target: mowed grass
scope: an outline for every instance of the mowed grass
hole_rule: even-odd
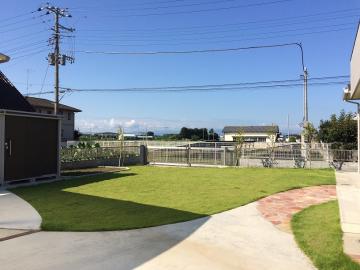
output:
[[[342,232],[340,225],[339,210],[337,201],[333,201],[331,202],[310,207],[300,212],[293,217],[292,222],[292,228],[297,242],[300,247],[311,259],[316,267],[320,270],[360,270],[360,265],[353,261],[346,255],[343,252]]]
[[[43,218],[42,229],[47,230],[72,231],[89,231],[129,229],[147,227],[185,221],[206,216],[244,205],[271,194],[291,189],[314,185],[335,184],[334,172],[330,170],[276,169],[248,168],[244,169],[232,168],[184,168],[154,167],[144,166],[142,167],[132,167],[130,171],[86,177],[29,187],[17,188],[12,191],[32,204],[38,211]]]

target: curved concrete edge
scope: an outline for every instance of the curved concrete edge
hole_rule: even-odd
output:
[[[105,232],[41,232],[3,242],[0,246],[0,260],[4,269],[20,269],[37,270],[41,260],[41,269],[55,269],[59,270],[72,269],[86,270],[105,269],[130,270],[130,269],[151,270],[183,269],[192,270],[233,270],[237,269],[248,270],[316,270],[311,262],[297,246],[292,235],[279,230],[263,217],[257,209],[257,201],[247,205],[207,217],[186,222],[136,230]],[[15,259],[21,257],[21,260]]]
[[[13,193],[9,191],[5,190],[0,190],[0,228],[3,229],[31,230],[39,230],[41,225],[42,219],[38,212],[27,202]]]

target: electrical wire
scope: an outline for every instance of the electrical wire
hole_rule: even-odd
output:
[[[0,31],[0,34],[11,32],[13,32],[19,30],[24,30],[22,29],[27,28],[37,26],[42,24],[46,22],[47,21],[40,21],[42,22],[38,22],[33,24],[27,24],[23,26],[10,29],[8,29],[4,31]],[[47,20],[48,23],[51,20]]]
[[[299,35],[317,33],[316,31],[304,32],[295,33],[299,31],[309,30],[313,30],[327,28],[331,27],[332,29],[328,30],[328,29],[321,31],[322,33],[333,32],[339,29],[335,29],[335,27],[344,26],[354,26],[354,23],[345,23],[343,24],[338,24],[330,25],[315,27],[309,27],[293,29],[289,30],[271,31],[255,33],[251,34],[247,33],[246,34],[247,37],[267,37],[263,35],[269,35],[283,33],[291,33],[294,35]],[[110,43],[96,42],[100,40],[98,38],[94,39],[87,39],[82,38],[79,42],[81,44],[90,44],[85,41],[91,41],[91,45],[117,46],[116,42],[161,42],[168,41],[165,39],[113,39],[107,40],[102,39],[102,41],[107,42],[112,42]],[[198,33],[196,37],[188,38],[171,39],[171,41],[196,41],[202,40],[211,41],[221,39],[221,40],[226,39],[234,39],[239,35],[210,36],[206,37],[201,36],[202,33]],[[251,38],[245,38],[247,39],[236,39],[238,41],[251,40]],[[346,30],[350,28],[339,28]],[[178,42],[172,44],[179,44]],[[191,45],[194,42],[190,42]],[[189,44],[188,42],[184,44]],[[245,33],[242,33],[243,36]],[[277,35],[274,36],[277,37]]]
[[[28,12],[24,13],[14,16],[6,18],[0,20],[0,23],[7,21],[8,21],[22,17],[30,15],[36,12],[37,11],[31,11],[33,12]]]
[[[211,1],[207,0],[206,2],[194,3],[185,4],[181,5],[172,5],[168,7],[180,7],[195,6],[199,5],[218,4],[231,2],[238,1],[236,0],[219,0]],[[183,0],[173,0],[171,1],[153,1],[146,3],[131,3],[130,7],[131,6],[144,6],[148,5],[161,4],[176,3],[180,2],[185,3],[189,1]],[[84,6],[82,7],[72,7],[69,9],[74,10],[80,10],[80,11],[84,10],[95,9],[98,11],[104,9],[104,6]],[[146,7],[141,9],[141,10],[154,9],[162,9],[165,7]],[[121,11],[122,11],[122,9],[116,9],[114,10]],[[131,10],[139,10],[138,8],[136,9],[130,9]],[[126,9],[126,10],[130,10],[128,9]]]
[[[197,31],[175,32],[176,31],[164,32],[159,32],[154,30],[155,32],[151,31],[142,33],[130,32],[125,32],[117,33],[115,37],[123,37],[121,38],[131,37],[131,38],[140,36],[143,38],[153,38],[154,36],[159,37],[166,37],[173,36],[177,37],[182,36],[194,36],[214,34],[229,33],[227,32],[235,33],[239,31],[243,31],[263,29],[282,28],[289,26],[296,25],[304,25],[304,22],[294,22],[289,24],[283,23],[273,25],[268,23],[264,25],[258,25],[250,27],[240,27],[236,26],[234,29],[227,27],[226,30],[221,29],[219,30]],[[347,22],[336,24],[330,24],[314,26],[302,28],[289,29],[286,31],[295,31],[299,29],[309,29],[320,28],[350,24],[355,25],[358,20],[355,22],[354,18],[358,19],[359,18],[359,15],[349,16],[345,18],[341,17],[323,19],[309,20],[305,23],[316,22],[323,22],[336,19],[336,20],[340,19],[344,20],[344,18]],[[110,34],[106,32],[99,35],[95,35],[91,31],[90,40],[102,39],[101,40],[106,39],[110,37],[113,38],[114,34]],[[351,21],[348,20],[351,19]]]
[[[360,8],[354,8],[352,9],[347,9],[332,11],[316,13],[306,14],[308,15],[295,16],[278,18],[274,18],[262,20],[258,20],[239,22],[235,23],[221,24],[197,26],[183,27],[148,28],[140,29],[118,29],[119,31],[124,32],[142,32],[144,31],[153,33],[159,31],[190,30],[196,29],[211,28],[224,27],[244,25],[253,24],[263,24],[261,23],[267,24],[273,22],[293,21],[299,19],[306,19],[310,17],[317,17],[315,18],[317,21],[325,19],[320,17],[320,16],[336,14],[342,14],[342,15],[334,17],[332,19],[348,18],[349,14],[344,14],[341,13],[355,12],[359,12]],[[110,31],[113,36],[114,29],[77,29],[77,32],[105,32]],[[300,23],[312,22],[310,20],[306,20]],[[360,14],[354,14],[358,16]],[[284,25],[284,23],[281,24]]]
[[[1,47],[1,50],[6,52],[11,53],[15,51],[24,49],[31,48],[32,46],[46,43],[46,42],[42,40],[40,41],[34,42],[32,43],[24,44],[20,46],[14,47]]]
[[[128,18],[129,17],[139,17],[160,16],[175,15],[190,14],[194,14],[208,12],[213,12],[231,10],[242,8],[260,7],[290,2],[297,0],[277,0],[275,1],[271,1],[263,2],[241,5],[236,5],[225,7],[203,9],[184,11],[163,12],[157,13],[148,13],[138,14],[122,15],[118,15],[118,16],[106,14],[106,17]],[[109,9],[108,13],[112,11],[110,10]]]
[[[16,37],[16,38],[9,39],[1,41],[1,44],[13,43],[11,42],[21,40],[24,38],[33,37],[31,36],[36,36],[45,32],[47,32],[47,30],[41,30],[43,31],[39,31],[31,33],[30,33]],[[33,40],[33,38],[32,38],[28,40]],[[25,41],[27,41],[26,39]],[[24,42],[23,40],[22,42]]]
[[[253,90],[262,89],[283,88],[287,88],[302,87],[304,83],[290,83],[286,84],[261,85],[252,86],[248,86],[228,87],[198,88],[192,88],[170,89],[160,89],[162,88],[154,89],[145,89],[137,88],[135,89],[131,88],[97,89],[83,89],[65,88],[61,88],[60,93],[73,92],[106,92],[129,93],[167,93],[196,92],[209,92],[232,91],[236,91]],[[329,82],[317,82],[307,84],[313,86],[320,86],[343,85],[349,82],[347,81],[331,81]],[[32,96],[46,94],[50,94],[54,91],[48,91],[46,92],[35,92],[28,94]]]
[[[170,89],[181,89],[198,88],[219,87],[240,86],[249,85],[266,84],[291,83],[297,82],[301,82],[304,80],[300,79],[288,79],[286,80],[276,80],[268,81],[248,82],[238,83],[216,84],[197,85],[177,86],[166,86],[156,87],[134,88],[127,88],[125,89],[132,90],[149,90]],[[349,78],[349,75],[340,75],[338,76],[328,76],[309,78],[308,81],[320,81],[334,79],[340,79]],[[80,90],[75,88],[73,88],[71,89],[76,90]],[[61,87],[63,89],[67,89],[69,88]]]
[[[45,73],[42,83],[40,91],[41,94],[43,91],[43,87],[44,89],[45,82],[48,72],[50,64],[48,63]]]

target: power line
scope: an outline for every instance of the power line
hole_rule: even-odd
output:
[[[291,33],[306,30],[310,30],[321,29],[330,27],[349,26],[351,25],[354,26],[354,23],[346,23],[342,24],[336,24],[323,26],[313,27],[307,27],[294,29],[275,31],[271,31],[263,32],[252,34],[246,34],[246,36],[255,37],[259,36],[264,37],[264,35],[268,34]],[[106,40],[103,38],[99,38],[103,41],[108,42],[112,42],[112,44],[100,43],[94,43],[100,39],[97,38],[95,39],[81,39],[79,43],[85,43],[82,41],[92,41],[91,44],[102,45],[107,45],[116,46],[117,44],[113,42],[120,42],[118,41],[127,42],[159,42],[166,41],[166,39],[134,39],[136,40],[130,39],[131,40],[123,39],[114,39]],[[234,35],[216,36],[212,36],[204,37],[200,36],[205,33],[195,33],[190,35],[196,35],[196,37],[175,39],[175,40],[186,41],[206,40],[210,40],[223,39],[230,38],[230,39],[235,37]],[[309,32],[305,32],[295,33],[300,35],[303,34],[318,33],[314,31]],[[333,32],[338,29],[333,28],[330,30],[324,30],[321,32]],[[252,40],[248,38],[246,39],[237,39],[238,41],[243,40]],[[339,28],[342,29],[349,29],[347,28]],[[174,44],[179,44],[178,42]],[[224,31],[227,32],[229,31]]]
[[[218,40],[211,40],[211,44],[223,43],[227,43],[247,41],[264,40],[275,39],[289,37],[293,37],[311,35],[330,33],[346,31],[354,30],[354,27],[343,28],[330,30],[318,31],[314,31],[301,33],[287,34],[283,35],[265,36],[261,36],[253,38],[240,39]],[[138,47],[161,46],[170,46],[189,45],[204,44],[204,42],[199,41],[191,42],[187,42],[165,43],[157,43],[135,44],[112,44],[96,43],[92,42],[90,43],[86,43],[79,41],[79,44],[91,45],[95,45],[119,47]],[[86,53],[94,53],[101,54],[101,52],[83,49],[75,52]],[[112,54],[110,53],[104,53],[107,54]],[[209,42],[205,43],[209,44]],[[198,39],[193,39],[196,40]],[[116,54],[118,53],[113,53]]]
[[[137,14],[125,15],[115,16],[119,18],[135,17],[139,17],[158,16],[175,15],[200,13],[209,12],[221,11],[237,9],[242,8],[258,7],[284,3],[289,2],[296,1],[294,0],[275,0],[277,1],[272,1],[255,3],[243,5],[236,5],[225,7],[203,9],[184,11],[165,12],[159,13],[151,13]],[[106,17],[113,17],[111,16],[107,14]],[[111,13],[111,10],[107,11]]]
[[[302,82],[302,79],[288,79],[286,80],[276,80],[268,81],[246,82],[239,83],[217,84],[196,85],[178,86],[166,86],[158,87],[136,88],[128,88],[126,89],[135,90],[148,90],[169,89],[174,89],[193,88],[197,88],[218,87],[238,86],[247,85],[268,84],[281,83],[298,82]],[[315,77],[308,80],[315,81],[320,81],[334,79],[340,79],[349,78],[349,75],[341,75],[337,76],[333,76]],[[60,87],[63,89],[68,89],[66,88]]]
[[[346,9],[326,12],[314,13],[299,16],[295,16],[278,18],[274,18],[262,20],[257,20],[240,22],[224,24],[206,25],[199,26],[181,27],[170,27],[135,29],[118,29],[122,32],[132,32],[147,31],[151,31],[154,35],[153,31],[166,31],[183,30],[187,30],[209,28],[226,27],[253,24],[265,23],[267,24],[273,22],[289,21],[293,21],[299,19],[305,19],[311,17],[316,17],[317,20],[322,20],[320,16],[346,13],[351,12],[356,12],[360,10],[360,8],[355,8],[353,9]],[[113,34],[113,29],[78,29],[77,32],[104,32],[109,31]],[[348,14],[344,15],[334,17],[332,19],[344,18],[345,15],[348,19]],[[303,23],[309,22],[309,20],[302,22]],[[358,14],[355,15],[359,16]]]
[[[41,94],[43,91],[43,87],[44,89],[45,82],[48,72],[50,65],[49,63],[48,63],[45,73],[42,83],[40,91]]]
[[[11,59],[12,61],[22,58],[30,56],[33,56],[43,52],[48,51],[48,49],[43,49],[41,50],[40,50],[32,52],[22,55],[17,56]]]
[[[182,5],[173,5],[164,7],[155,7],[157,6],[141,8],[140,10],[158,9],[175,8],[181,7],[196,6],[202,5],[217,4],[232,2],[236,1],[238,0],[219,0],[211,1],[207,0],[206,2],[184,4]],[[153,1],[146,3],[131,3],[131,6],[145,6],[151,4],[151,5],[158,4],[163,4],[183,2],[188,2],[185,0],[173,0],[171,1]],[[83,7],[76,7],[71,9],[75,10],[79,9],[81,10],[88,9],[95,9],[98,11],[104,9],[104,6],[100,6],[94,7],[85,6]],[[130,9],[126,9],[122,10],[118,9],[113,9],[116,11],[126,11],[139,10],[139,8],[132,8]]]
[[[14,16],[5,18],[0,20],[0,23],[7,21],[8,21],[22,17],[30,15],[36,12],[37,11],[31,11],[33,12],[28,12],[24,13]]]
[[[206,53],[227,52],[245,50],[256,49],[281,47],[295,45],[299,43],[285,43],[283,44],[264,45],[258,46],[238,47],[234,48],[214,49],[194,50],[180,51],[154,51],[132,52],[110,51],[98,51],[83,50],[75,51],[80,53],[95,54],[99,54],[120,55],[150,55],[171,54],[189,54]]]
[[[46,20],[48,21],[43,21],[32,24],[27,24],[23,26],[10,29],[8,29],[4,31],[0,31],[0,34],[11,32],[13,32],[19,30],[24,30],[22,29],[27,28],[37,26],[42,24],[46,22],[48,22],[51,20]]]
[[[200,88],[192,88],[170,89],[163,89],[159,88],[155,89],[127,88],[100,89],[82,89],[66,88],[62,88],[61,93],[74,92],[103,92],[134,93],[168,93],[191,92],[209,92],[232,91],[240,91],[262,89],[283,88],[287,88],[302,87],[304,84],[299,81],[299,83],[278,84],[268,85],[245,86],[229,87],[223,88],[225,87]],[[331,81],[329,82],[319,82],[309,83],[309,85],[316,86],[345,85],[349,81]],[[32,96],[54,93],[51,91],[46,92],[40,92],[28,93]]]
[[[331,12],[320,13],[316,13],[300,16],[285,17],[281,18],[249,21],[245,21],[241,22],[224,24],[206,25],[201,26],[181,27],[154,28],[132,29],[121,29],[117,27],[116,29],[128,35],[132,34],[135,35],[140,33],[143,34],[149,34],[153,35],[159,33],[179,33],[193,31],[195,30],[221,28],[224,27],[227,29],[230,27],[247,27],[245,28],[241,28],[242,30],[247,29],[252,29],[262,27],[262,28],[266,27],[287,26],[297,24],[307,24],[313,22],[320,22],[343,19],[344,20],[351,18],[359,18],[359,14],[351,14],[358,11],[360,10],[360,9],[356,9],[352,10],[347,10]],[[78,32],[94,32],[107,33],[107,32],[113,36],[114,29],[87,29],[79,29]],[[349,14],[342,14],[337,16],[327,17],[329,15],[341,12],[340,13],[345,12]],[[316,18],[309,18],[314,17]]]
[[[7,47],[1,47],[1,50],[5,51],[9,53],[11,53],[18,50],[26,49],[30,48],[35,45],[44,44],[46,43],[43,41],[38,41],[36,42],[30,43],[21,45],[21,46],[14,47],[10,47],[6,48]]]
[[[233,33],[238,31],[242,31],[263,29],[281,28],[294,25],[299,25],[297,24],[303,25],[312,22],[320,22],[322,23],[326,21],[335,20],[346,20],[350,22],[345,22],[351,24],[349,23],[355,24],[353,18],[359,18],[358,14],[353,16],[341,17],[329,18],[325,18],[313,20],[307,20],[306,22],[300,21],[301,22],[284,23],[280,23],[273,25],[268,23],[263,25],[259,25],[248,27],[239,27],[235,25],[237,28],[233,29],[226,27],[226,30],[221,29],[217,30],[198,31],[188,30],[185,32],[181,31],[181,32],[170,31],[166,32],[160,32],[157,30],[150,30],[147,32],[131,32],[127,33],[126,31],[121,31],[123,32],[115,35],[118,37],[136,37],[140,35],[143,37],[151,36],[150,37],[166,35],[166,37],[173,35],[177,37],[180,36],[204,35],[213,34],[226,33],[230,32]],[[102,39],[107,38],[108,33],[100,33],[102,34],[96,37],[92,31],[91,38],[97,38]],[[334,25],[326,24],[328,25],[320,25],[315,27],[319,27],[317,28],[324,27],[329,27]],[[114,37],[114,33],[111,33],[110,37]],[[344,25],[345,23],[337,24],[335,25]],[[100,31],[95,30],[93,31],[99,32]],[[295,29],[289,29],[290,31]],[[351,23],[349,20],[351,18]]]
[[[235,83],[213,84],[189,85],[183,86],[170,86],[148,87],[144,87],[126,88],[129,89],[147,89],[151,90],[162,89],[195,88],[212,87],[220,87],[233,86],[246,85],[267,84],[275,83],[294,82],[300,82],[303,80],[301,79],[287,79],[285,80],[277,80],[265,81],[247,82]],[[347,79],[351,76],[349,75],[338,75],[334,76],[328,76],[314,77],[307,79],[310,81],[322,81],[340,79]],[[31,83],[31,85],[42,85],[42,83]],[[14,82],[17,84],[26,84],[26,82]],[[64,87],[60,87],[60,89],[69,89],[65,87]],[[53,85],[51,84],[46,84],[49,85]]]
[[[1,41],[1,44],[11,43],[11,42],[23,39],[23,38],[27,38],[32,36],[36,36],[45,32],[47,32],[47,30],[41,30],[43,31],[39,31],[31,33],[30,33],[16,37],[16,38],[9,39]],[[32,37],[31,40],[33,40]]]

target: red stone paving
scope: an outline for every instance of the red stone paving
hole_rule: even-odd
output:
[[[293,215],[310,206],[320,204],[336,199],[336,188],[335,184],[330,186],[321,186],[309,187],[287,191],[286,192],[278,193],[262,199],[258,201],[258,209],[264,217],[277,227],[282,230],[287,232],[291,232],[290,222]]]

